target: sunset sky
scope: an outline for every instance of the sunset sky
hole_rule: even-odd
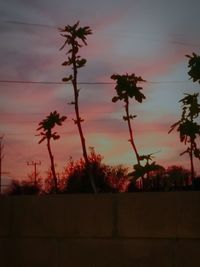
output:
[[[181,112],[179,101],[185,93],[200,92],[200,85],[196,84],[189,80],[186,54],[200,53],[200,18],[199,14],[200,4],[199,0],[103,0],[99,1],[95,0],[36,0],[32,1],[18,0],[1,0],[0,7],[0,32],[1,36],[0,49],[1,66],[0,71],[0,134],[4,134],[4,150],[5,156],[2,164],[3,170],[11,174],[4,175],[5,179],[15,178],[20,179],[26,178],[27,174],[32,172],[32,168],[26,165],[27,161],[41,161],[42,165],[38,169],[43,177],[50,165],[45,143],[38,145],[39,137],[35,136],[38,123],[52,111],[57,110],[60,114],[69,117],[63,126],[56,129],[61,136],[60,140],[53,142],[52,147],[57,165],[57,172],[62,170],[70,156],[78,160],[82,154],[77,128],[73,123],[74,113],[73,106],[66,104],[74,99],[71,85],[56,84],[24,83],[7,83],[2,81],[18,81],[61,82],[66,73],[70,74],[70,69],[66,69],[61,65],[65,58],[65,51],[59,51],[63,41],[57,28],[69,24],[73,24],[79,19],[81,26],[90,26],[93,32],[88,38],[88,46],[81,49],[81,55],[87,59],[87,64],[79,73],[79,82],[88,83],[109,83],[113,81],[109,77],[114,73],[134,73],[141,76],[146,80],[143,92],[147,98],[141,105],[132,100],[131,111],[138,116],[133,122],[136,144],[141,154],[159,151],[155,156],[155,160],[166,167],[173,164],[189,167],[188,155],[180,157],[179,153],[185,150],[184,144],[180,144],[177,132],[168,134],[169,126],[178,120]],[[92,147],[104,156],[104,162],[115,165],[121,163],[131,166],[137,162],[128,142],[128,131],[126,123],[122,120],[124,103],[112,103],[111,100],[115,93],[113,84],[80,84],[80,109],[85,121],[83,128],[86,138],[87,147]],[[195,167],[200,171],[197,161]]]

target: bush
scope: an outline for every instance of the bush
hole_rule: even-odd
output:
[[[41,191],[40,183],[35,186],[34,184],[27,181],[24,181],[12,180],[10,186],[7,188],[6,193],[8,195],[36,195],[40,193]]]
[[[99,154],[95,153],[94,149],[90,149],[89,161],[90,165],[89,170],[86,165],[83,159],[76,161],[70,159],[65,169],[65,182],[61,182],[63,186],[62,191],[68,193],[92,193],[93,191],[90,180],[89,175],[89,171],[94,180],[96,188],[97,188],[97,192],[101,193],[106,192],[122,192],[126,191],[126,189],[128,182],[127,177],[128,169],[121,166],[121,165],[114,167],[103,164],[102,161],[103,157]]]

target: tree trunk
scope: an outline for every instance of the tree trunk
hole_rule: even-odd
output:
[[[125,103],[125,107],[127,120],[129,132],[130,138],[129,140],[135,153],[138,164],[140,165],[139,153],[138,153],[134,140],[133,133],[130,120],[129,105],[129,103],[128,98]]]
[[[191,139],[190,152],[189,154],[190,158],[191,172],[191,178],[189,182],[189,185],[192,185],[194,180],[194,168],[193,153],[193,149],[194,145],[193,147],[193,142]]]
[[[82,128],[81,123],[81,119],[79,111],[79,104],[78,100],[79,94],[79,90],[77,86],[77,75],[76,56],[76,50],[72,43],[72,52],[73,70],[73,78],[72,82],[74,91],[74,101],[76,118],[75,122],[77,125],[81,142],[82,147],[83,157],[84,158],[88,174],[91,184],[92,188],[95,194],[97,192],[96,188],[92,174],[92,172],[88,158],[87,152],[85,139],[84,137]]]
[[[51,164],[51,170],[53,178],[55,189],[56,194],[58,190],[57,182],[57,179],[55,169],[54,159],[51,149],[50,142],[50,138],[48,138],[47,141],[47,146],[50,158]]]
[[[129,142],[130,142],[135,153],[137,162],[139,166],[141,166],[140,161],[139,154],[136,147],[134,140],[133,132],[132,130],[130,118],[129,108],[129,104],[128,97],[125,102],[125,107],[127,120],[129,132],[130,137]],[[142,188],[144,189],[144,176],[142,176],[141,179]]]

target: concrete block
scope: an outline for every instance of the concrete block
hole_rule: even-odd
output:
[[[113,201],[111,195],[96,195],[98,196],[90,195],[79,195],[78,198],[74,195],[73,198],[70,198],[70,202],[65,212],[69,222],[73,227],[71,232],[70,229],[66,229],[66,236],[85,237],[108,237],[112,236],[113,219],[112,206]],[[67,198],[66,201],[67,203]]]
[[[84,239],[71,240],[67,239],[62,241],[60,249],[60,255],[59,257],[60,261],[59,266],[78,267],[108,267],[112,266],[119,267],[130,267],[134,266],[139,267],[172,267],[172,242],[167,240],[151,240],[111,239]]]
[[[178,218],[177,235],[178,238],[200,238],[200,192],[181,192],[178,194],[177,192],[178,200],[178,206],[179,214]]]
[[[130,267],[134,266],[139,267],[172,267],[173,259],[173,240],[169,239],[161,239],[155,238],[157,239],[126,239],[123,241],[124,265],[117,265],[120,266],[125,266]]]
[[[88,237],[92,236],[103,237],[112,235],[112,198],[107,195],[101,195],[97,196],[91,195],[71,195],[61,196],[56,196],[32,197],[25,197],[15,198],[14,202],[13,233],[16,236],[47,236],[51,237],[55,236],[66,237],[80,237],[84,236]]]
[[[11,256],[11,252],[10,249],[11,249],[10,245],[8,241],[8,238],[0,238],[0,266],[3,267],[9,267],[9,260]]]
[[[5,266],[0,265],[3,267],[46,267],[44,266],[51,267],[58,267],[57,263],[58,257],[58,243],[56,239],[39,239],[33,238],[35,239],[28,238],[30,239],[7,239],[6,242],[7,249],[4,249],[4,258]]]
[[[120,237],[155,238],[170,238],[176,236],[177,232],[177,221],[178,215],[177,198],[177,194],[171,193],[138,193],[134,194],[124,194],[123,196],[119,196],[118,203],[118,234]]]
[[[174,266],[179,267],[196,267],[200,265],[199,260],[200,262],[200,239],[183,239],[181,240],[177,240],[175,247],[175,261]]]
[[[12,206],[11,199],[8,197],[0,197],[0,237],[4,236],[8,236],[11,232],[12,224]]]
[[[110,239],[64,239],[61,243],[60,250],[60,254],[59,258],[60,260],[59,267],[63,266],[74,267],[104,267],[104,266],[108,267],[113,266],[117,267],[123,261],[119,261],[119,256],[121,252],[122,245],[118,240],[114,241]],[[120,265],[123,266],[125,265]]]

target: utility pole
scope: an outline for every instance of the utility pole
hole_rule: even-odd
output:
[[[37,166],[40,165],[41,165],[41,161],[33,161],[31,162],[27,162],[28,167],[29,166],[33,166],[34,168],[34,186],[38,185],[37,184]]]

